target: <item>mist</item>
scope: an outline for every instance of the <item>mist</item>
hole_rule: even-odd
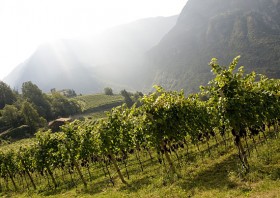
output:
[[[152,81],[152,72],[148,72],[149,62],[147,54],[149,50],[160,42],[164,35],[172,29],[175,25],[177,20],[177,16],[169,17],[157,17],[138,20],[134,22],[114,27],[92,37],[71,39],[62,39],[52,42],[47,42],[40,45],[30,58],[20,65],[17,69],[3,80],[18,91],[24,81],[31,81],[37,84],[43,91],[48,92],[53,88],[60,89],[74,89],[81,93],[91,93],[102,92],[104,87],[111,87],[117,92],[123,89],[132,91],[139,90],[143,91],[148,84]]]

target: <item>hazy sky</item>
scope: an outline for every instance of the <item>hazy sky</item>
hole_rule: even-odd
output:
[[[188,0],[0,0],[0,79],[3,79],[12,69],[25,60],[31,55],[39,44],[45,42],[61,38],[72,38],[92,35],[109,27],[133,21],[141,18],[159,16],[169,16],[181,13],[180,12]]]

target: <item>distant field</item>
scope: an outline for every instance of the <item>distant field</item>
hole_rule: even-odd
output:
[[[98,94],[94,94],[92,95],[85,95],[76,97],[75,100],[78,101],[82,108],[83,113],[84,112],[87,112],[92,110],[95,108],[104,106],[104,107],[116,104],[117,107],[117,104],[121,104],[123,101],[123,97],[120,95],[115,95],[109,96],[111,95]]]

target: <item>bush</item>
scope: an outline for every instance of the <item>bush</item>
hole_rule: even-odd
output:
[[[105,95],[113,95],[113,91],[112,88],[107,87],[103,89],[105,90],[104,91]]]

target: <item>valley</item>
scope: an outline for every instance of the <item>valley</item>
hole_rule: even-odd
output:
[[[179,15],[148,17],[112,27],[97,34],[81,38],[70,38],[42,43],[37,49],[0,82],[0,197],[163,197],[210,197],[233,198],[258,197],[277,198],[280,194],[280,28],[280,0],[188,0]],[[117,9],[104,12],[100,21],[105,21],[107,15],[117,19]],[[89,9],[85,7],[81,9],[86,13]]]

